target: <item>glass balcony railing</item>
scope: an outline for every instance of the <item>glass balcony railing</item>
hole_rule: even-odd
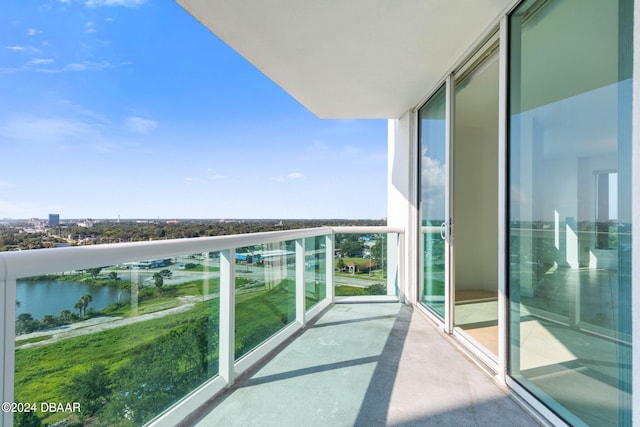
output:
[[[390,288],[392,293],[396,295],[396,278],[392,267],[390,276],[388,266],[395,266],[394,249],[389,253],[388,246],[397,243],[397,235],[392,233],[376,232],[369,231],[357,233],[336,233],[335,238],[334,279],[336,296],[373,295],[387,295]]]
[[[322,228],[193,239],[50,249],[0,253],[0,278],[5,315],[0,331],[6,344],[3,354],[3,400],[11,406],[3,408],[2,425],[54,424],[64,420],[81,425],[109,425],[176,424],[217,393],[233,384],[234,378],[273,350],[333,302],[335,277],[350,274],[378,287],[381,293],[395,293],[398,275],[398,233],[384,227],[373,227],[370,231],[350,228]],[[336,242],[354,237],[374,236],[385,263],[378,262],[365,273],[341,271]]]

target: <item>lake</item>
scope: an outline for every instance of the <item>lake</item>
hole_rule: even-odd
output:
[[[16,316],[23,313],[29,313],[34,318],[40,320],[48,313],[58,317],[64,309],[77,313],[74,307],[82,295],[89,293],[92,297],[92,302],[88,305],[89,309],[101,310],[113,302],[120,300],[125,300],[129,299],[129,293],[121,290],[116,287],[104,286],[94,286],[79,282],[50,280],[36,281],[18,281],[17,282],[17,299],[20,303],[20,307],[16,307]]]

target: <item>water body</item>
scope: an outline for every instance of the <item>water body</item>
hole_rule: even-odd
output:
[[[68,281],[44,280],[42,281],[17,281],[17,299],[20,303],[20,307],[16,307],[16,316],[22,313],[30,313],[34,319],[41,320],[44,315],[49,314],[57,316],[65,309],[75,313],[74,306],[83,294],[89,294],[93,297],[88,307],[97,310],[101,310],[113,302],[121,300],[126,301],[129,297],[128,292],[122,291],[116,287],[106,286],[94,286],[79,282]]]

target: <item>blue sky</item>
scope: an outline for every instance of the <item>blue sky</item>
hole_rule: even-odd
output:
[[[59,213],[62,218],[246,218],[382,218],[386,216],[386,121],[377,120],[320,120],[213,35],[172,0],[4,0],[0,20],[0,218],[46,217],[50,213]]]

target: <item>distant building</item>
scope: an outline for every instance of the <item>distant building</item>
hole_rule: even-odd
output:
[[[32,232],[40,232],[44,230],[46,225],[45,221],[37,218],[33,218],[28,222],[33,226],[32,230],[35,230]]]
[[[151,269],[158,268],[166,266],[171,263],[169,259],[156,259],[152,260],[146,260],[138,262],[125,263],[124,265],[128,268],[135,269]]]
[[[48,225],[51,226],[56,226],[60,225],[60,215],[58,214],[49,214],[49,218]]]
[[[92,228],[94,224],[94,221],[91,219],[86,219],[85,221],[81,221],[76,224],[80,227],[88,228]]]

